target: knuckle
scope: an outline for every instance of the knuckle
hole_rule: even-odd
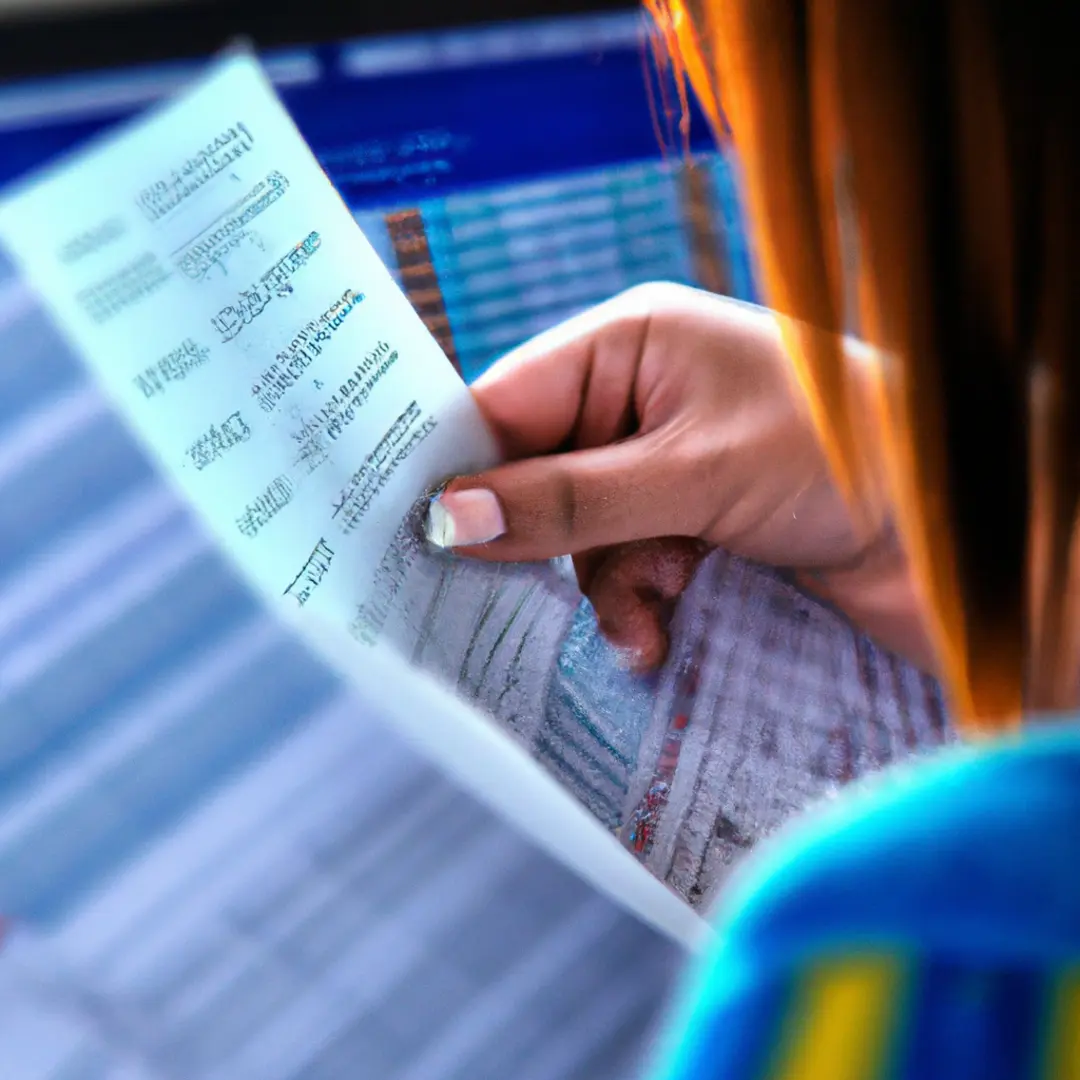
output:
[[[617,296],[616,300],[623,309],[638,316],[652,314],[682,300],[688,291],[686,287],[673,282],[663,281],[653,281],[629,287]]]
[[[576,480],[570,472],[560,469],[554,478],[552,508],[555,525],[561,538],[567,541],[573,541],[581,531],[581,501]]]

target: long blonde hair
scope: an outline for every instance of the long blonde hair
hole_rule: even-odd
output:
[[[741,170],[765,296],[782,317],[785,341],[837,479],[860,506],[885,490],[925,602],[928,621],[957,716],[981,727],[1012,724],[1024,710],[1072,707],[1077,686],[1080,471],[1080,276],[1072,267],[1080,252],[1076,199],[1080,197],[1078,83],[1067,20],[1052,3],[963,0],[645,0],[678,80],[692,85],[718,137],[732,141]],[[879,403],[873,416],[854,399],[840,338],[853,321],[878,357]]]

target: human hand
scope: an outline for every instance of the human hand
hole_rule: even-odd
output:
[[[805,588],[839,607],[867,630],[925,667],[932,662],[905,559],[886,521],[872,515],[858,525],[833,481],[771,313],[684,287],[661,284],[637,287],[547,332],[502,359],[472,389],[509,462],[485,473],[453,480],[430,508],[427,533],[433,542],[479,559],[517,562],[572,554],[581,589],[594,605],[601,630],[640,671],[656,667],[668,652],[667,613],[712,545],[760,562],[793,569]]]

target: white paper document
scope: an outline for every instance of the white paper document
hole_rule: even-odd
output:
[[[768,572],[718,554],[707,563],[680,610],[665,671],[649,681],[626,674],[602,641],[572,579],[556,566],[485,566],[432,551],[421,537],[425,493],[450,476],[489,467],[499,454],[466,388],[336,194],[253,58],[226,58],[191,92],[0,200],[0,237],[128,422],[255,588],[297,626],[318,653],[357,686],[375,711],[550,850],[653,923],[689,945],[701,939],[703,925],[690,907],[708,904],[736,857],[806,803],[859,772],[946,737],[934,686]]]

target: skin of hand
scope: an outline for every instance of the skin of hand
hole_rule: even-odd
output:
[[[791,570],[802,588],[838,608],[880,641],[931,671],[933,662],[905,558],[887,521],[857,527],[851,510],[835,486],[772,315],[767,311],[673,284],[638,286],[540,336],[506,356],[473,386],[474,396],[509,462],[488,472],[454,479],[430,508],[427,533],[433,542],[479,560],[514,561],[573,555],[580,587],[594,607],[601,630],[637,671],[651,670],[662,662],[668,649],[667,623],[671,609],[703,557],[714,545],[759,562]]]

